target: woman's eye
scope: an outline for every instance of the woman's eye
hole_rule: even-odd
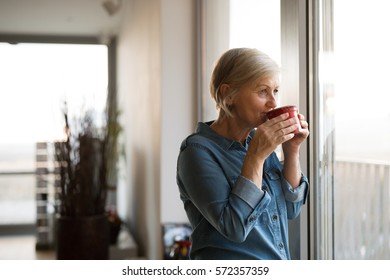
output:
[[[268,91],[265,89],[261,90],[260,89],[259,94],[265,96],[268,94]]]
[[[259,95],[264,96],[268,96],[266,95],[271,94],[273,94],[275,97],[277,97],[279,93],[279,89],[274,89],[272,92],[272,93],[271,92],[271,90],[266,88],[264,89],[260,89],[258,92]]]

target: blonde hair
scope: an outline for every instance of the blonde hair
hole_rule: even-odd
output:
[[[280,69],[277,63],[266,54],[254,48],[234,48],[225,52],[219,59],[216,64],[211,77],[210,86],[210,93],[213,99],[215,100],[217,109],[223,111],[226,115],[231,117],[232,115],[230,106],[227,104],[227,100],[234,98],[240,87],[259,78],[272,76],[280,73]],[[229,85],[231,89],[228,94],[224,96],[221,92],[221,86],[225,84]]]

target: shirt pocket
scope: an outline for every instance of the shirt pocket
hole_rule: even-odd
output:
[[[277,192],[278,194],[278,189],[281,184],[281,174],[279,170],[271,170],[265,172],[265,183],[263,180],[263,185],[262,187],[264,191],[264,189],[271,195],[269,196],[274,197]]]
[[[270,216],[268,211],[267,209],[263,211],[260,216],[258,220],[258,223],[262,224],[260,225],[269,226],[270,224]]]
[[[267,176],[270,180],[275,181],[279,180],[280,182],[281,176],[281,171],[277,170],[269,170],[271,171],[266,171]]]

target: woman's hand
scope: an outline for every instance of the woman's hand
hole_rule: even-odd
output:
[[[297,125],[294,118],[288,118],[290,114],[286,113],[281,115],[270,120],[267,120],[257,127],[257,129],[253,139],[251,141],[248,148],[248,154],[252,155],[256,155],[264,160],[281,144],[290,141],[296,136],[292,133],[297,129]],[[307,130],[307,123],[303,124]],[[303,134],[303,128],[302,131]]]
[[[300,146],[304,140],[308,137],[309,133],[308,127],[308,123],[304,120],[304,116],[301,114],[297,114],[300,121],[301,127],[299,131],[292,139],[285,142],[282,145],[284,157],[283,174],[285,178],[290,184],[294,188],[298,187],[300,183],[301,177],[301,171],[299,159],[299,154]]]
[[[298,114],[298,117],[300,121],[301,128],[298,133],[296,133],[292,139],[287,141],[283,143],[283,150],[286,152],[292,149],[295,150],[299,149],[300,145],[304,142],[309,135],[308,124],[305,120],[304,116],[302,114]]]

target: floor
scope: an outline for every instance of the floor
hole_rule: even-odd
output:
[[[15,235],[13,236],[0,236],[0,260],[51,260],[55,259],[55,255],[53,251],[43,250],[35,250],[36,237],[33,235]]]
[[[56,260],[56,255],[54,250],[36,250],[36,236],[33,234],[17,234],[13,235],[0,235],[0,260]],[[110,259],[138,259],[137,252],[138,254],[138,247],[128,230],[124,227],[122,227],[116,244],[110,246]]]

